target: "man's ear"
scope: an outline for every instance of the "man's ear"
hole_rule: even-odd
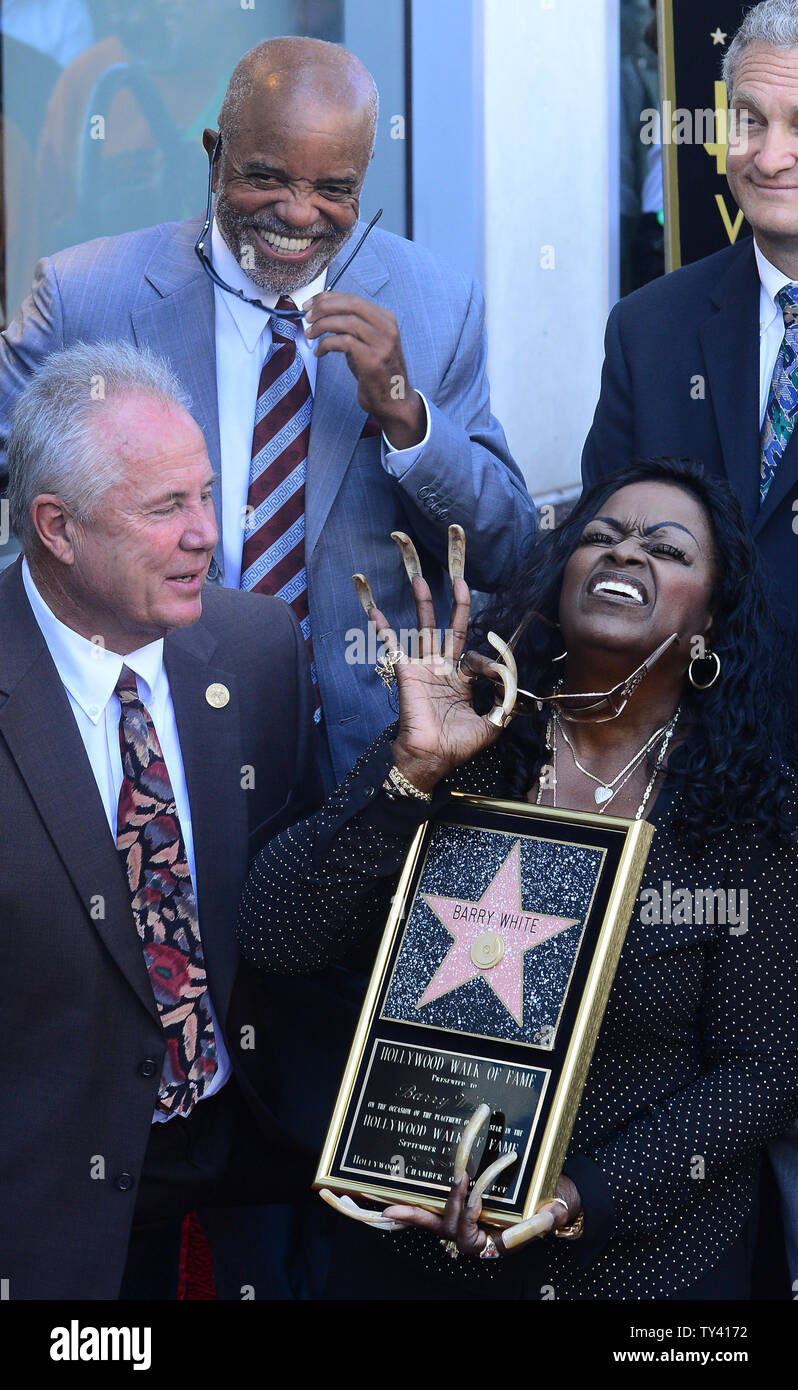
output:
[[[76,523],[59,497],[53,494],[40,494],[31,503],[31,518],[41,545],[60,562],[69,565],[75,564],[74,536]]]

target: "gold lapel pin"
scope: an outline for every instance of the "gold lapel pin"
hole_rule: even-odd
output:
[[[218,683],[213,683],[206,689],[205,696],[206,700],[210,706],[216,709],[222,709],[230,702],[230,693],[228,689],[224,684]]]

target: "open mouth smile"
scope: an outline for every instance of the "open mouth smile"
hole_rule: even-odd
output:
[[[614,572],[606,571],[593,577],[589,582],[587,591],[588,595],[611,601],[639,606],[645,606],[649,601],[647,589],[641,580]]]
[[[268,231],[263,230],[257,232],[258,239],[264,246],[268,254],[275,256],[280,259],[293,260],[299,260],[306,259],[311,250],[318,243],[319,237],[289,237]]]

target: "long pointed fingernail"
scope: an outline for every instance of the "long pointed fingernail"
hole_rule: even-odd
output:
[[[411,539],[407,534],[400,531],[393,531],[391,537],[399,548],[407,575],[411,582],[416,578],[423,578],[420,561],[414,545]]]
[[[326,1189],[320,1189],[319,1194],[323,1201],[342,1215],[378,1230],[385,1231],[392,1231],[398,1229],[399,1223],[385,1217],[383,1213],[359,1207],[349,1195],[341,1196]]]
[[[516,1161],[518,1156],[515,1151],[511,1151],[498,1157],[479,1177],[474,1184],[469,1198],[469,1202],[480,1200],[499,1175]]]
[[[483,1102],[477,1108],[465,1126],[456,1150],[454,1166],[454,1183],[459,1183],[465,1174],[472,1149],[479,1133],[491,1114],[491,1108]]]
[[[528,1220],[502,1231],[502,1240],[506,1250],[521,1245],[534,1238],[549,1232],[553,1229],[554,1221],[553,1215],[549,1210],[538,1213]]]
[[[463,528],[458,525],[451,525],[448,530],[448,564],[449,574],[452,581],[456,578],[464,578],[466,540]]]
[[[352,578],[359,600],[367,616],[371,609],[376,607],[375,600],[369,583],[365,576],[360,573],[355,573]]]
[[[512,653],[507,644],[496,633],[488,632],[488,641],[503,657],[503,663],[498,665],[498,672],[503,684],[503,698],[501,703],[496,703],[487,716],[488,721],[500,729],[505,728],[511,720],[517,696],[517,667]]]

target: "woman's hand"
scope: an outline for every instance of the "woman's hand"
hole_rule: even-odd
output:
[[[376,606],[367,584],[358,575],[354,579],[368,616],[393,665],[399,693],[399,732],[392,746],[395,765],[419,790],[429,791],[455,768],[469,760],[497,738],[500,729],[472,708],[470,681],[456,670],[458,659],[464,650],[470,610],[470,593],[463,576],[452,575],[453,605],[443,640],[436,626],[430,587],[423,578],[413,544],[399,532],[395,534],[412,584],[417,616],[416,651],[405,652],[385,615]]]
[[[480,1258],[488,1245],[488,1230],[478,1224],[482,1209],[482,1196],[477,1192],[468,1194],[469,1178],[465,1173],[460,1181],[453,1184],[443,1213],[432,1212],[415,1206],[393,1205],[383,1211],[382,1218],[406,1228],[413,1227],[427,1231],[456,1248],[458,1252]],[[575,1221],[581,1209],[581,1200],[576,1185],[562,1174],[556,1185],[555,1196],[561,1200],[542,1203],[530,1220],[511,1227],[501,1233],[494,1228],[489,1231],[497,1255],[506,1256],[514,1249],[537,1236],[544,1235],[567,1226]]]

